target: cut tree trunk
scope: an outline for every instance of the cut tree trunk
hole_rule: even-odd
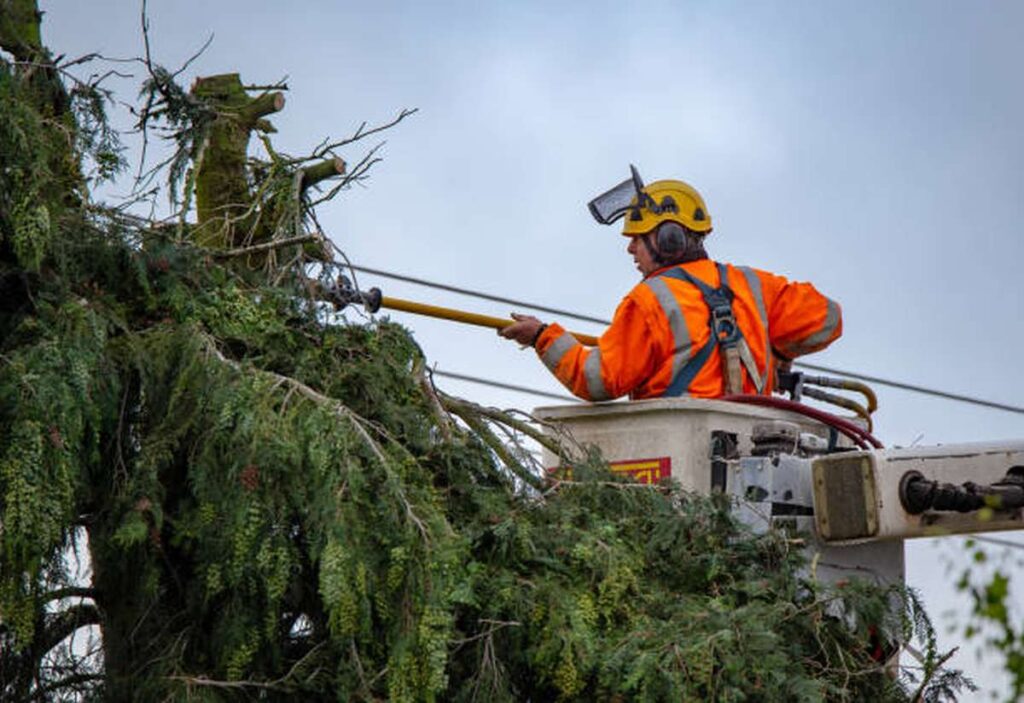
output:
[[[201,147],[195,166],[196,199],[198,223],[195,236],[201,246],[224,249],[242,246],[253,241],[255,217],[253,200],[246,171],[247,150],[251,134],[263,117],[283,109],[285,97],[281,92],[269,92],[253,98],[248,95],[237,72],[196,79],[191,92],[213,109],[216,115]]]

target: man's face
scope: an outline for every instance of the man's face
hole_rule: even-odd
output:
[[[630,237],[627,252],[632,255],[635,265],[644,277],[661,267],[654,259],[651,252],[654,242],[651,242],[651,248],[641,240],[651,236],[649,233],[644,235]]]

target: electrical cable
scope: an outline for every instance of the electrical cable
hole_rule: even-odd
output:
[[[844,377],[854,378],[907,391],[1024,415],[1024,406],[1019,406],[991,401],[971,396],[963,395],[863,374],[800,361],[793,361],[794,366]],[[565,317],[608,326],[609,320],[493,295],[477,291],[363,266],[351,265],[357,271],[478,298],[554,314]]]
[[[1024,550],[1024,543],[1014,542],[1010,540],[997,538],[980,536],[975,534],[970,534],[968,535],[963,535],[966,539],[971,539],[975,541],[1010,548]]]
[[[579,399],[570,396],[553,393],[531,388],[490,380],[458,373],[442,371],[435,369],[431,372],[437,376],[509,390],[553,399],[562,401],[575,402],[580,402]]]
[[[977,398],[890,380],[855,372],[842,371],[822,366],[794,360],[794,365],[809,369],[863,380],[900,389],[967,403],[1016,413],[1024,414],[1024,407],[1000,403]]]
[[[579,320],[590,322],[607,326],[611,321],[567,311],[485,293],[481,292],[394,273],[352,264],[349,268],[362,272],[433,288],[466,295],[473,297],[554,314]]]

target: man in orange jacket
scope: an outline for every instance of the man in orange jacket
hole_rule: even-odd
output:
[[[644,278],[620,303],[609,328],[600,337],[596,348],[582,345],[557,323],[545,324],[533,316],[513,315],[516,321],[498,334],[534,348],[545,365],[575,396],[592,401],[608,400],[627,394],[633,399],[681,396],[712,398],[735,393],[771,394],[775,381],[775,366],[824,348],[842,334],[840,305],[819,293],[810,283],[793,282],[766,271],[714,262],[707,257],[702,240],[712,229],[710,216],[700,193],[682,181],[664,180],[645,185],[632,165],[632,177],[590,202],[589,207],[596,220],[606,225],[625,217],[622,234],[630,238],[627,249]]]

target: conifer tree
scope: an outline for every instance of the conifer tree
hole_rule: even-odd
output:
[[[963,682],[940,669],[931,626],[912,593],[855,582],[830,588],[814,581],[792,534],[748,534],[721,500],[688,495],[669,485],[652,490],[613,476],[599,456],[557,444],[523,416],[479,407],[433,388],[422,353],[407,330],[385,320],[353,324],[335,315],[329,296],[341,256],[319,232],[314,207],[365,177],[377,158],[373,150],[348,166],[340,153],[376,130],[369,128],[298,158],[274,151],[268,116],[283,107],[282,86],[248,89],[236,73],[199,79],[190,91],[148,57],[138,126],[167,136],[174,150],[164,169],[180,218],[155,223],[93,202],[90,187],[121,172],[123,151],[105,119],[110,100],[101,85],[76,78],[43,47],[34,1],[0,0],[0,200],[0,697],[4,700],[397,700],[673,700],[944,700]],[[915,635],[926,645],[924,670],[887,671],[873,656],[874,642],[905,642]],[[572,479],[550,480],[516,442],[526,435],[562,453]],[[253,156],[254,135],[265,151]]]

